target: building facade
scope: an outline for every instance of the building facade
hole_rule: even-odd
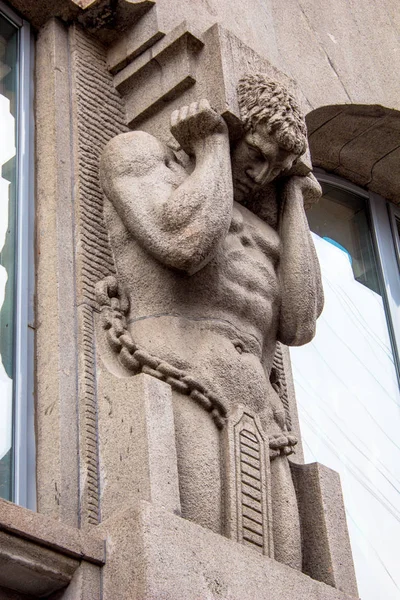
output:
[[[245,4],[224,0],[56,0],[13,0],[0,4],[0,107],[2,118],[1,239],[1,326],[0,505],[0,598],[149,598],[327,598],[400,599],[395,549],[400,513],[398,444],[400,327],[399,309],[400,95],[400,20],[395,0],[336,2],[334,9],[324,0],[303,1],[249,0]],[[301,524],[302,568],[296,570],[273,558],[267,491],[263,502],[262,552],[246,548],[238,528],[243,516],[232,474],[222,493],[228,527],[223,536],[182,518],[174,432],[170,378],[147,358],[138,375],[127,377],[111,355],[101,319],[124,319],[123,299],[110,283],[118,274],[103,211],[104,197],[99,174],[100,159],[107,143],[119,134],[140,129],[178,151],[170,130],[170,113],[205,98],[228,125],[231,140],[241,134],[237,86],[242,75],[260,72],[288,87],[306,116],[310,153],[304,159],[302,177],[313,166],[324,196],[307,214],[322,271],[326,303],[313,343],[289,351],[283,344],[273,363],[293,433],[301,439],[291,460]],[[232,417],[223,434],[224,466],[235,464],[245,412]],[[249,415],[257,456],[266,443],[258,421]],[[183,393],[209,403],[198,386]],[[211,401],[209,411],[217,421],[220,408]],[[98,283],[107,280],[108,288],[99,291]],[[341,474],[344,505],[336,472]]]

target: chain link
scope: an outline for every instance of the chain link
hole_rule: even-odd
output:
[[[208,392],[202,383],[198,381],[194,377],[151,354],[136,344],[127,328],[126,315],[129,309],[129,305],[126,296],[122,294],[116,278],[112,275],[97,283],[95,290],[96,298],[101,310],[101,324],[106,333],[107,340],[111,347],[118,355],[119,360],[122,365],[134,374],[145,373],[169,384],[175,390],[192,398],[210,414],[219,429],[223,429],[226,419],[227,411],[223,404],[213,394]]]
[[[101,323],[111,348],[117,353],[120,364],[134,374],[145,373],[167,383],[176,391],[189,396],[205,410],[210,413],[216,425],[220,430],[225,426],[227,411],[222,402],[199,381],[194,377],[153,355],[136,344],[127,328],[126,316],[129,310],[129,302],[126,295],[122,292],[117,280],[114,276],[108,276],[97,284],[95,289],[96,299],[101,309]],[[270,457],[273,458],[280,455],[291,455],[294,451],[294,447],[297,443],[295,436],[287,432],[283,432],[269,437]]]

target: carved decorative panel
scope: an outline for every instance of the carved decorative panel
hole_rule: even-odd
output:
[[[226,501],[226,517],[227,533],[229,537],[253,548],[261,553],[272,557],[273,553],[271,504],[270,495],[270,476],[268,443],[258,418],[249,411],[241,407],[229,418],[225,432],[225,443],[227,474]]]

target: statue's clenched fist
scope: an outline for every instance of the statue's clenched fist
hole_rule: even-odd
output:
[[[303,204],[306,210],[316,203],[320,199],[322,192],[321,186],[313,174],[310,173],[306,176],[293,176],[288,179],[285,186],[289,193],[292,200],[296,198],[300,202]],[[296,194],[296,189],[301,193]]]
[[[224,120],[216,111],[212,109],[207,99],[203,99],[188,106],[184,106],[179,110],[175,110],[171,116],[171,132],[184,151],[191,155],[196,155],[199,150],[204,146],[204,142],[210,138],[220,136],[226,137],[228,141],[228,131],[227,126]]]

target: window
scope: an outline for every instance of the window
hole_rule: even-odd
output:
[[[32,51],[29,25],[0,2],[0,165],[1,169],[0,186],[0,497],[34,509],[34,451],[33,428],[33,375],[32,371],[33,353],[33,228],[32,123]]]
[[[325,309],[318,323],[316,337],[308,346],[290,349],[306,462],[318,461],[340,472],[360,596],[365,600],[400,599],[397,541],[400,535],[400,462],[399,325],[400,288],[399,265],[396,259],[399,219],[397,209],[391,209],[385,200],[334,177],[320,172],[319,176],[323,189],[323,198],[307,214],[321,266],[325,296]]]

